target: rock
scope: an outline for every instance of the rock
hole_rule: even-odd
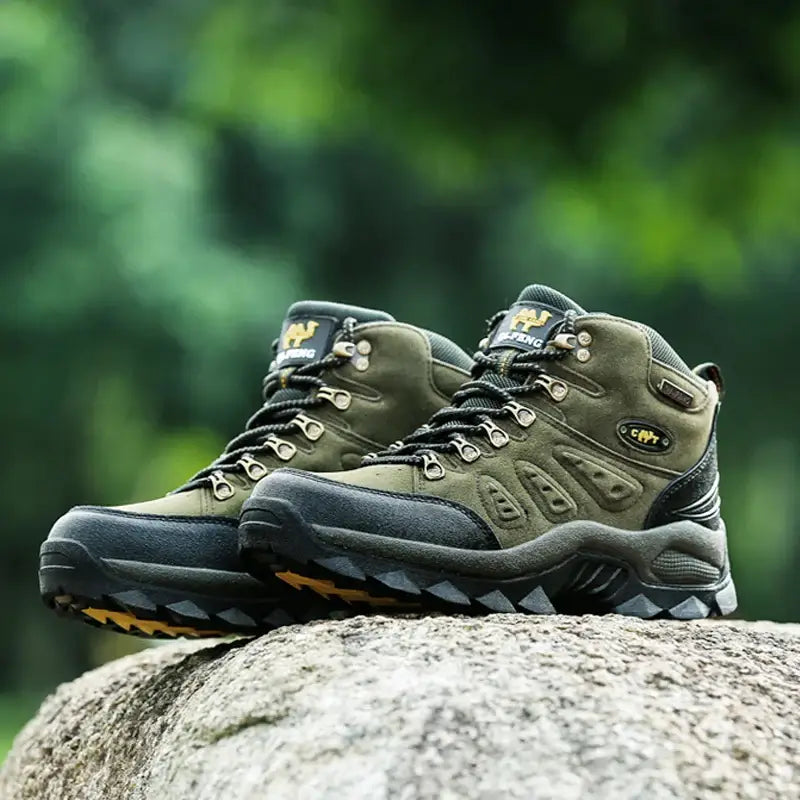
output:
[[[643,621],[631,618],[496,615],[483,618],[360,618],[285,628],[259,638],[208,645],[178,643],[152,649],[96,669],[55,692],[19,736],[0,774],[0,797],[4,800],[236,800],[247,798],[628,798],[800,798],[800,641],[796,627],[713,621],[690,623]]]

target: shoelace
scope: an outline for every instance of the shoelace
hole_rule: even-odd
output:
[[[348,317],[343,321],[340,335],[330,352],[320,359],[297,367],[290,372],[272,369],[263,380],[262,393],[265,403],[246,423],[244,431],[233,438],[214,462],[193,476],[181,490],[195,487],[207,482],[211,483],[216,497],[221,500],[231,496],[235,489],[224,477],[224,473],[242,471],[255,481],[266,474],[268,468],[253,458],[253,453],[270,451],[282,461],[290,461],[297,449],[294,444],[279,438],[277,434],[285,434],[301,430],[310,441],[316,441],[324,432],[323,424],[303,415],[303,411],[330,402],[341,410],[346,410],[351,400],[349,392],[329,387],[319,375],[328,369],[341,365],[350,359],[355,351],[354,333],[357,322],[356,318]],[[269,400],[278,390],[291,388],[303,391],[302,395],[284,400],[274,401]],[[272,350],[277,351],[277,339]]]
[[[480,457],[481,449],[467,440],[466,436],[486,436],[493,447],[498,448],[508,443],[510,436],[492,420],[512,417],[522,427],[528,428],[536,419],[535,411],[517,402],[519,396],[545,390],[556,402],[562,400],[568,391],[566,385],[548,375],[544,363],[563,359],[576,345],[574,311],[568,310],[560,327],[543,348],[525,352],[510,350],[498,355],[489,351],[487,338],[482,342],[483,348],[474,354],[473,379],[464,384],[453,396],[450,405],[434,413],[426,425],[381,452],[368,454],[363,460],[364,465],[385,464],[406,464],[422,466],[426,478],[434,480],[444,477],[445,470],[435,453],[457,452],[463,461],[470,463]],[[505,386],[483,379],[489,371],[505,377],[510,385]],[[506,312],[501,310],[486,322],[489,335]],[[525,380],[534,375],[535,380]]]

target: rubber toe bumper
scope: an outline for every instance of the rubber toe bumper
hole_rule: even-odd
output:
[[[458,503],[426,495],[397,493],[350,485],[290,469],[281,469],[260,482],[245,507],[256,507],[263,500],[277,497],[291,504],[301,516],[317,525],[380,534],[386,537],[422,542],[434,542],[443,546],[473,550],[497,550],[499,545],[488,524],[470,509]]]

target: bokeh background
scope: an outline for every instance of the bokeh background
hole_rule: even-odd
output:
[[[58,620],[39,604],[36,575],[38,544],[59,514],[75,503],[115,504],[163,494],[212,459],[259,403],[260,383],[285,306],[305,296],[386,308],[399,319],[433,328],[471,349],[483,333],[484,320],[530,282],[550,282],[587,307],[646,321],[660,330],[689,362],[718,361],[727,379],[720,446],[724,506],[743,617],[800,620],[798,329],[800,296],[800,6],[793,2],[586,0],[537,2],[354,0],[139,0],[135,2],[3,0],[0,9],[0,417],[4,456],[0,462],[0,606],[4,613],[0,661],[0,759],[15,731],[57,683],[141,645],[135,640]]]

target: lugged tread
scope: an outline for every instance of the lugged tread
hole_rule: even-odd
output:
[[[709,607],[698,598],[693,595],[682,602],[669,609],[669,613],[673,618],[686,620],[697,619],[701,619],[709,616]]]
[[[390,572],[375,576],[378,581],[390,588],[407,593],[417,595],[421,593],[420,588],[408,578],[408,576],[401,570]]]
[[[145,638],[216,638],[234,635],[254,635],[270,631],[282,626],[329,616],[334,610],[317,606],[307,615],[293,614],[278,606],[260,620],[254,620],[240,609],[231,608],[214,615],[208,614],[190,601],[182,601],[165,606],[160,606],[147,599],[146,607],[152,610],[153,617],[138,616],[115,599],[115,595],[100,597],[81,597],[63,593],[45,598],[45,602],[57,615],[76,620],[95,627]]]
[[[517,604],[522,608],[536,614],[552,614],[556,613],[554,606],[541,586],[537,586]]]
[[[615,612],[619,614],[647,619],[652,618],[663,612],[662,608],[653,602],[643,594],[637,594],[635,597],[631,598],[615,607]]]
[[[141,619],[129,613],[89,607],[82,610],[82,613],[106,627],[110,625],[125,633],[136,632],[145,636],[151,636],[156,633],[163,634],[172,638],[184,636],[194,638],[217,637],[224,635],[222,631],[198,629],[190,626],[171,625],[158,620]]]
[[[204,621],[210,619],[209,615],[195,603],[189,600],[185,600],[168,605],[167,608],[171,613],[179,617]]]
[[[721,614],[726,615],[733,612],[737,607],[738,601],[735,586],[731,580],[727,585],[717,592],[715,600]]]
[[[263,620],[274,628],[283,627],[287,625],[294,624],[296,622],[283,608],[277,608]]]
[[[123,606],[133,613],[139,612],[152,613],[157,610],[156,604],[143,592],[139,590],[131,590],[115,593],[111,596],[115,602]]]
[[[502,613],[513,613],[516,609],[514,605],[509,600],[500,590],[494,590],[486,594],[476,598],[477,602],[483,605],[491,611]]]
[[[348,604],[355,604],[362,603],[368,606],[379,608],[390,607],[401,609],[414,609],[420,606],[415,603],[407,603],[395,597],[375,595],[363,588],[345,586],[342,582],[329,578],[313,577],[309,574],[300,574],[291,570],[286,570],[275,575],[295,589],[302,590],[306,589],[314,592],[327,600],[339,599]],[[349,580],[361,582],[358,578]]]
[[[104,607],[111,604],[100,598],[81,598],[64,595],[52,600],[51,608],[60,616],[74,619],[97,627],[146,638],[174,638],[178,636],[184,636],[192,638],[216,638],[230,634],[230,631],[212,630],[210,626],[205,628],[197,628],[194,623],[166,622],[159,619],[148,619],[138,617],[128,611]]]
[[[471,604],[470,598],[448,581],[443,581],[432,586],[427,587],[425,591],[444,601],[458,605],[467,606]]]
[[[233,607],[216,614],[215,616],[237,627],[248,628],[255,628],[257,625],[256,620],[237,608]]]
[[[91,626],[150,638],[213,637],[233,635],[257,635],[283,625],[330,617],[333,612],[341,612],[341,607],[312,601],[308,596],[294,596],[282,591],[274,577],[265,585],[263,598],[241,599],[235,596],[229,599],[186,593],[163,585],[128,584],[106,574],[91,560],[82,561],[69,552],[48,552],[43,555],[48,570],[40,587],[43,602],[60,616],[80,621]],[[54,569],[58,569],[65,578],[53,580]]]
[[[341,575],[357,579],[363,579],[365,575],[349,558],[342,556],[337,556],[339,557],[319,559],[315,561],[325,569]]]

